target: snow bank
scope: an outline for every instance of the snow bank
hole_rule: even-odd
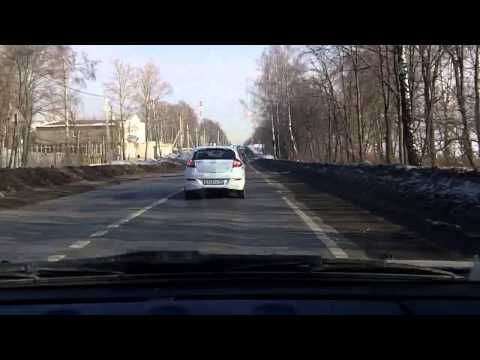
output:
[[[480,204],[480,173],[464,168],[443,168],[437,169],[397,165],[339,165],[312,163],[299,163],[291,161],[258,159],[254,162],[261,168],[277,172],[288,171],[294,176],[302,176],[302,181],[307,182],[321,191],[326,191],[367,208],[413,225],[431,233],[434,229],[438,230],[439,235],[458,240],[459,236],[475,238],[480,251]]]

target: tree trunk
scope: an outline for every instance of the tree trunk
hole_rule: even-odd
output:
[[[64,79],[63,77],[64,85],[64,110],[65,132],[65,141],[67,145],[66,147],[65,154],[65,161],[66,165],[71,165],[70,152],[70,138],[68,108],[68,91],[67,86],[68,82],[67,75],[67,71],[65,68],[65,63],[63,63]]]
[[[18,113],[14,113],[14,127],[12,135],[11,144],[11,148],[9,156],[8,167],[8,168],[12,168],[13,164],[14,156],[14,152],[16,155],[17,143],[17,139],[18,119]]]
[[[406,149],[406,156],[407,164],[417,166],[419,165],[418,156],[415,147],[413,135],[411,127],[412,125],[412,121],[410,103],[410,99],[408,93],[408,82],[407,78],[406,65],[404,57],[404,50],[403,45],[395,45],[398,64],[398,71],[397,75],[399,80],[400,89],[401,111],[402,112],[401,116],[403,128],[403,136]]]
[[[388,115],[390,102],[390,89],[384,85],[383,57],[381,51],[381,46],[379,46],[379,58],[380,66],[381,84],[383,104],[383,111],[385,127],[385,153],[386,161],[388,164],[392,163],[392,132],[391,121]],[[386,45],[385,56],[386,56],[387,82],[390,78],[390,73],[388,59],[388,45]]]
[[[297,158],[298,154],[297,146],[295,138],[293,133],[292,118],[291,113],[291,109],[290,98],[288,93],[288,89],[287,88],[287,92],[288,112],[288,124],[289,130],[290,140],[292,144],[294,154],[293,154],[295,159]]]
[[[403,144],[403,138],[402,117],[401,104],[400,87],[398,73],[398,59],[396,55],[397,51],[394,46],[394,60],[393,60],[395,84],[396,84],[397,94],[395,97],[396,101],[397,121],[398,143],[399,162],[403,164],[405,163],[404,159]]]
[[[104,144],[105,158],[105,162],[108,163],[112,160],[111,155],[111,140],[110,125],[110,121],[112,117],[112,110],[110,110],[110,118],[107,118],[105,123],[106,125],[105,146]],[[69,144],[67,144],[68,148]]]
[[[32,113],[31,103],[27,103],[30,105],[27,108],[26,118],[24,130],[23,143],[21,162],[21,166],[23,167],[27,167],[29,163],[30,143],[33,112]]]
[[[431,44],[426,46],[420,46],[421,64],[424,87],[424,119],[426,127],[425,142],[425,146],[428,150],[431,164],[432,167],[436,167],[436,156],[434,140],[433,115],[433,92],[435,88],[435,79],[431,69],[432,48]]]
[[[332,160],[332,118],[331,116],[330,105],[328,109],[327,108],[328,124],[328,135],[327,154],[327,162],[331,162]]]
[[[474,112],[476,129],[478,145],[478,153],[480,157],[480,98],[479,69],[480,63],[479,65],[480,59],[480,45],[476,45],[475,48],[474,74],[474,79],[475,101],[475,110]]]
[[[279,104],[277,101],[276,106],[276,123],[277,135],[276,139],[277,147],[278,154],[277,155],[280,160],[282,157],[281,147],[281,143],[280,138],[281,138],[280,131],[280,125],[279,108]]]
[[[147,160],[148,153],[148,149],[149,131],[148,115],[148,111],[146,111],[145,122],[145,147],[144,160]],[[180,145],[183,147],[183,144]]]
[[[274,117],[273,112],[273,108],[272,111],[270,112],[271,118],[271,122],[272,140],[273,154],[275,158],[278,158],[277,147],[276,137],[275,130]],[[273,107],[273,105],[271,106]]]
[[[361,97],[359,81],[358,70],[358,46],[355,46],[355,56],[352,56],[352,59],[355,82],[356,108],[357,126],[358,135],[359,151],[359,159],[361,162],[364,160],[363,137],[364,139],[363,128],[363,124],[361,110]]]
[[[122,108],[120,108],[120,114],[121,132],[121,137],[122,155],[122,160],[126,160],[126,151],[125,132],[125,124],[123,112]]]
[[[455,46],[455,52],[449,51],[452,58],[452,62],[455,74],[456,90],[457,101],[459,108],[463,125],[462,138],[463,149],[469,163],[472,168],[476,169],[476,165],[473,158],[472,146],[471,142],[466,109],[465,105],[464,86],[464,74],[463,51],[463,46],[462,45],[458,46]]]
[[[344,72],[343,61],[342,62],[340,71],[341,75],[341,78],[343,98],[343,104],[344,126],[344,134],[346,146],[347,150],[349,144],[351,149],[347,152],[347,162],[350,161],[355,162],[354,150],[353,143],[352,139],[350,135],[349,123],[349,119],[347,107],[347,100],[345,82]]]

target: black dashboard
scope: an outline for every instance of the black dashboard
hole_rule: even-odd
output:
[[[256,287],[214,286],[200,287],[139,285],[133,286],[62,286],[31,288],[18,288],[0,289],[0,315],[476,315],[480,314],[480,285],[466,283],[444,284],[406,284],[402,283],[368,284],[328,284],[324,286],[306,287]]]

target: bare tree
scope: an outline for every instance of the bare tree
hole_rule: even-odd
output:
[[[21,157],[19,157],[19,166],[28,166],[30,146],[32,123],[35,116],[42,115],[54,111],[57,104],[57,98],[55,95],[57,84],[54,80],[56,79],[56,57],[55,46],[51,45],[47,46],[43,45],[12,45],[5,47],[4,55],[6,59],[14,65],[16,76],[16,91],[17,97],[15,102],[18,110],[19,117],[16,118],[14,133],[19,134],[20,140],[15,137],[13,146],[16,156],[21,149]]]
[[[434,129],[433,112],[436,96],[435,97],[436,84],[438,77],[438,71],[442,54],[442,50],[440,46],[424,45],[419,45],[419,51],[421,59],[421,66],[424,90],[424,119],[426,127],[425,146],[428,150],[430,158],[431,164],[434,168],[437,165],[436,156]]]
[[[147,160],[148,154],[148,142],[150,139],[150,120],[153,115],[153,110],[154,104],[171,91],[171,87],[168,83],[161,79],[157,66],[152,63],[147,63],[144,67],[138,70],[139,73],[138,78],[138,91],[136,95],[136,101],[142,113],[146,126],[146,131],[145,160]]]
[[[122,161],[126,159],[125,126],[125,122],[131,115],[134,109],[134,101],[137,89],[137,82],[138,84],[137,74],[135,70],[130,64],[124,63],[117,59],[113,61],[114,68],[112,77],[110,81],[104,85],[107,96],[112,104],[115,104],[118,108],[118,114],[121,127]]]
[[[76,110],[81,101],[79,94],[76,92],[77,88],[85,88],[87,80],[95,80],[95,69],[98,62],[90,60],[86,54],[78,55],[70,46],[57,46],[55,58],[57,62],[55,65],[56,72],[55,77],[55,81],[58,85],[59,89],[58,94],[59,99],[58,112],[63,119],[65,124],[65,148],[66,164],[71,164],[70,151],[71,137],[70,130],[70,123],[75,121],[72,114],[76,113]]]
[[[403,137],[406,150],[407,163],[410,165],[419,165],[418,155],[415,147],[412,129],[411,99],[409,91],[409,87],[406,62],[405,57],[405,50],[403,45],[395,45],[394,47],[398,66],[396,75],[398,79],[400,93],[401,115],[403,130]]]
[[[478,152],[480,157],[480,77],[479,73],[480,69],[480,45],[476,45],[472,48],[474,48],[474,90],[475,96],[474,113],[476,130],[478,145]]]
[[[463,126],[462,133],[462,145],[464,153],[471,167],[476,169],[476,165],[474,160],[467,115],[465,93],[465,84],[464,61],[464,45],[457,45],[453,46],[444,46],[451,58],[455,76],[456,90],[456,95],[458,106],[458,110],[460,113]]]
[[[11,135],[12,120],[16,108],[14,88],[15,88],[15,79],[14,64],[3,56],[5,50],[2,46],[0,49],[0,167],[8,165],[9,159],[9,152],[8,148],[11,147],[12,142],[10,140],[9,135]]]
[[[390,86],[386,85],[390,79],[389,49],[388,45],[385,45],[385,50],[383,55],[382,49],[382,45],[379,45],[378,48],[379,67],[380,73],[380,84],[382,96],[383,104],[383,115],[385,126],[385,149],[386,161],[388,164],[392,163],[393,158],[392,139],[392,124],[391,119],[389,116],[390,100],[392,92]]]
[[[475,167],[477,159],[473,153],[470,127],[475,125],[476,139],[480,139],[480,72],[479,48],[475,46],[449,46],[447,51],[441,45],[323,46],[312,45],[306,47],[303,52],[285,62],[285,48],[278,46],[267,49],[262,56],[259,76],[250,90],[252,108],[258,119],[255,124],[255,130],[250,140],[261,141],[267,144],[265,148],[279,158],[315,159],[319,161],[340,162],[370,161],[391,163],[397,161],[411,165],[459,164],[463,155],[471,167]],[[470,64],[463,54],[465,48],[470,50]],[[460,154],[456,145],[460,145]]]

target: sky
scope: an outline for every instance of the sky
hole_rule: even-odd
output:
[[[149,61],[155,63],[159,68],[161,77],[172,85],[173,91],[163,99],[173,103],[183,100],[197,111],[200,100],[203,104],[202,117],[206,117],[220,122],[229,139],[233,143],[243,143],[251,134],[253,129],[251,121],[247,116],[240,102],[241,99],[247,100],[247,86],[255,79],[257,72],[257,61],[266,46],[258,45],[121,45],[72,45],[75,51],[86,53],[93,60],[101,60],[97,66],[96,81],[87,81],[87,86],[84,91],[96,94],[103,94],[103,84],[111,79],[113,67],[113,60],[118,59],[139,67]],[[90,115],[103,116],[103,99],[94,96],[82,95],[83,105],[83,112],[86,116]]]

